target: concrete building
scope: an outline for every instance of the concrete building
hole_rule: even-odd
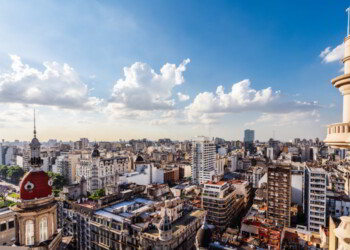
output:
[[[104,188],[108,185],[117,185],[119,175],[128,172],[129,164],[129,158],[125,157],[117,156],[119,157],[105,158],[101,157],[97,145],[95,145],[94,149],[91,155],[87,158],[78,159],[78,163],[76,169],[77,176],[76,181],[80,182],[81,178],[84,177],[87,181],[88,191],[91,192]]]
[[[11,210],[8,208],[2,208],[4,209],[0,209],[0,246],[10,246],[14,244],[15,242],[15,213]]]
[[[268,147],[267,149],[267,153],[266,154],[267,158],[271,160],[271,161],[274,160],[274,151],[272,147]]]
[[[307,197],[306,201],[307,205],[308,230],[314,232],[318,232],[320,227],[326,225],[326,183],[327,173],[324,169],[320,168],[306,167],[306,187]]]
[[[136,167],[135,171],[130,173],[126,173],[122,176],[120,176],[120,182],[123,183],[134,183],[140,185],[147,185],[159,183],[157,184],[163,184],[164,182],[164,178],[165,174],[164,173],[164,169],[158,168],[153,165],[153,163],[145,163],[143,164],[138,164]]]
[[[201,137],[196,137],[192,139],[192,182],[195,184],[202,184],[212,180],[213,175],[215,175],[215,159],[216,161],[215,145],[208,137],[200,136]]]
[[[291,192],[291,167],[289,166],[277,165],[268,167],[268,212],[268,219],[272,220],[277,225],[286,227],[290,227],[291,219],[290,211],[292,195]]]
[[[208,212],[207,217],[208,223],[213,225],[219,229],[224,230],[228,226],[232,219],[235,211],[237,209],[234,205],[235,203],[236,195],[234,191],[235,190],[233,186],[227,182],[221,181],[216,183],[212,182],[207,182],[204,186],[202,194],[202,208]]]

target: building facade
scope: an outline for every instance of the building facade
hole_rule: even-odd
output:
[[[289,227],[291,222],[291,218],[290,211],[292,195],[291,192],[291,166],[278,166],[274,165],[268,167],[267,184],[268,182],[268,208],[267,215],[268,213],[268,218],[276,223],[276,225],[287,227]]]
[[[202,184],[212,180],[212,176],[215,175],[215,167],[216,155],[215,146],[214,142],[207,137],[202,136],[193,138],[192,143],[192,182],[195,184]]]

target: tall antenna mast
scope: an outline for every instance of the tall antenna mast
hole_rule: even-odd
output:
[[[347,32],[347,36],[349,36],[350,34],[350,7],[346,9],[346,12],[348,12],[348,23]]]
[[[34,109],[34,138],[36,138],[36,124],[35,111],[35,107]]]

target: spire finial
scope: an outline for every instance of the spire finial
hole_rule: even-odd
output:
[[[347,13],[348,11],[348,23],[347,32],[347,36],[349,36],[350,34],[350,8],[349,6],[346,10]]]
[[[35,111],[35,107],[34,109],[34,138],[36,138],[36,124]]]

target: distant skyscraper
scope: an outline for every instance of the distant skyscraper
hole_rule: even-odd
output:
[[[254,153],[254,142],[255,132],[254,130],[246,129],[244,132],[244,145],[246,152]]]
[[[192,182],[196,184],[201,184],[212,180],[212,177],[215,173],[216,151],[214,142],[207,137],[201,136],[200,137],[196,137],[192,139]]]
[[[246,129],[244,132],[244,142],[254,142],[255,132],[254,130]]]

